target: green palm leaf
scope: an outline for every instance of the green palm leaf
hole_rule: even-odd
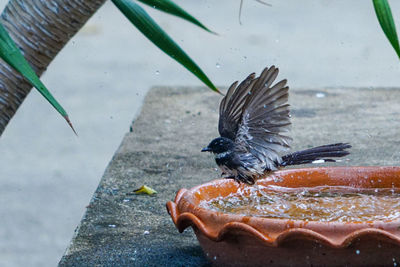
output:
[[[145,36],[165,53],[181,64],[198,78],[211,89],[219,93],[219,91],[204,73],[190,57],[174,42],[152,18],[148,15],[144,9],[132,1],[128,0],[111,0],[116,6],[132,23],[138,30],[142,32]]]
[[[216,33],[210,30],[195,18],[188,13],[180,7],[170,0],[137,0],[152,7],[162,11],[182,18],[194,24],[211,33],[215,34]]]
[[[390,6],[387,0],[373,0],[373,3],[374,7],[377,17],[382,29],[400,59],[400,48],[397,34]]]
[[[7,63],[22,75],[23,75],[30,84],[35,87],[56,110],[63,116],[70,126],[74,132],[76,135],[76,133],[72,125],[66,112],[63,108],[52,95],[41,81],[32,68],[26,60],[16,45],[7,32],[2,24],[0,22],[0,57]]]

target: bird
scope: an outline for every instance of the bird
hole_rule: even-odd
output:
[[[222,177],[253,185],[257,179],[286,166],[312,163],[335,162],[333,158],[346,156],[351,153],[347,149],[351,148],[350,143],[337,143],[319,146],[287,154],[290,149],[291,137],[285,134],[289,130],[291,116],[288,102],[289,90],[286,79],[274,83],[280,70],[274,66],[264,68],[258,78],[253,72],[238,85],[238,81],[234,82],[229,88],[220,103],[218,129],[220,136],[212,140],[201,152],[210,152],[214,154],[216,163],[222,172]]]

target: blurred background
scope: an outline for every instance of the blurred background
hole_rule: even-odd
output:
[[[111,2],[107,2],[68,44],[50,65],[42,80],[67,111],[79,135],[77,138],[56,111],[33,89],[0,138],[0,266],[55,266],[66,249],[103,172],[139,110],[146,92],[153,86],[204,86],[199,80],[153,45],[124,18]],[[371,1],[360,0],[356,1],[298,1],[268,0],[272,7],[265,6],[252,0],[244,0],[240,26],[238,17],[240,0],[176,0],[175,2],[219,35],[212,35],[182,20],[145,7],[149,13],[195,61],[215,84],[222,87],[244,78],[251,72],[260,72],[265,66],[275,64],[280,68],[280,78],[288,78],[290,88],[306,87],[310,88],[331,87],[396,87],[400,85],[400,67],[399,60],[380,28],[375,15]],[[400,24],[400,2],[392,1],[391,6],[398,28]],[[0,7],[4,7],[7,1],[0,0]]]

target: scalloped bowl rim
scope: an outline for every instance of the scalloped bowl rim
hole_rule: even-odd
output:
[[[183,189],[179,190],[174,201],[167,202],[167,209],[172,218],[174,223],[180,232],[190,226],[195,226],[200,232],[213,241],[223,241],[228,234],[237,234],[238,231],[242,231],[255,237],[268,246],[278,246],[288,240],[295,238],[314,240],[335,248],[343,248],[347,247],[356,239],[369,235],[381,240],[383,239],[389,242],[400,246],[400,220],[375,221],[357,222],[339,222],[309,221],[273,218],[255,217],[243,215],[223,213],[196,206],[196,194],[203,189],[215,186],[228,185],[236,182],[232,180],[222,179],[217,179],[194,187],[190,189]],[[370,166],[366,167],[359,166],[355,167],[325,167],[294,169],[288,169],[275,172],[273,174],[259,180],[257,183],[261,183],[270,182],[277,175],[289,175],[298,172],[314,172],[351,170],[356,172],[365,170],[370,171],[387,171],[400,174],[400,167],[388,166]],[[219,223],[216,228],[215,225],[207,225],[207,221],[212,221],[216,218],[227,223]],[[272,226],[273,227],[281,225],[276,232],[271,234],[264,226]],[[344,232],[337,237],[337,231],[342,231]],[[395,187],[400,188],[400,180]],[[243,187],[247,185],[239,185]]]

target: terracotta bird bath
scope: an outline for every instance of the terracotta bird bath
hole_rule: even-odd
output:
[[[199,206],[201,202],[219,197],[226,197],[249,186],[231,180],[220,179],[189,189],[182,189],[178,192],[174,201],[167,202],[167,209],[177,229],[181,232],[188,227],[192,226],[199,242],[209,260],[216,266],[396,266],[400,261],[400,219],[344,222],[338,221],[321,221],[266,218],[224,213],[204,208]],[[377,190],[384,188],[400,189],[400,167],[329,167],[323,168],[294,169],[278,171],[258,181],[256,185],[267,186],[271,185],[292,188],[327,186],[339,186],[355,188],[369,188]]]

